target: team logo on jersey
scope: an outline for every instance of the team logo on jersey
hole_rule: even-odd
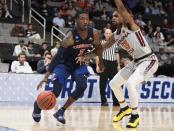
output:
[[[75,36],[75,42],[79,42],[80,41],[80,37],[79,36]]]
[[[119,45],[130,54],[135,50],[129,46],[131,45],[129,44],[128,41],[125,40]]]
[[[128,33],[126,33],[122,36],[121,37],[118,42],[118,44],[120,44],[125,41],[125,38],[131,33],[126,32]]]

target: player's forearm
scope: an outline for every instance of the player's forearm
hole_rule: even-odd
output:
[[[47,79],[48,79],[49,75],[50,77],[51,72],[47,71],[45,74],[44,78]]]
[[[103,50],[104,50],[110,47],[111,45],[112,44],[108,42],[110,41],[106,41],[106,42],[102,44],[102,46]]]
[[[102,62],[102,59],[103,49],[101,45],[100,44],[97,48],[96,53],[97,58],[98,56],[98,64]]]
[[[96,64],[97,66],[99,63],[99,59],[97,55],[95,60]]]
[[[118,10],[120,12],[126,11],[126,9],[122,1],[123,0],[114,0]]]

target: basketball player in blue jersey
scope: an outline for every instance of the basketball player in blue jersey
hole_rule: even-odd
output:
[[[52,91],[56,96],[57,97],[59,96],[62,89],[66,84],[67,77],[68,78],[71,74],[72,80],[76,81],[76,88],[74,91],[63,106],[53,115],[57,120],[58,121],[64,124],[65,124],[64,112],[69,106],[79,98],[82,97],[84,92],[87,87],[87,77],[89,74],[89,70],[88,72],[87,67],[84,63],[83,65],[84,60],[80,59],[87,54],[95,55],[99,56],[100,60],[98,65],[100,68],[99,72],[103,72],[104,68],[102,61],[102,49],[99,38],[99,34],[97,30],[93,28],[89,27],[89,17],[88,13],[84,11],[81,11],[77,13],[76,20],[76,24],[74,28],[69,32],[68,32],[66,37],[64,39],[61,44],[61,46],[58,50],[57,54],[55,56],[52,60],[48,69],[43,79],[39,84],[37,88],[37,89],[41,88],[43,83],[47,81],[50,74],[54,75],[53,76],[52,80],[53,84],[53,91]],[[41,110],[38,106],[36,101],[34,104],[34,110],[32,116],[34,120],[34,121],[39,122],[41,118]]]

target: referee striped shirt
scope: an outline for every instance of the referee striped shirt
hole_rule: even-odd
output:
[[[118,53],[118,48],[117,44],[113,44],[112,46],[104,50],[102,56],[103,59],[109,61],[116,61],[116,53]],[[106,42],[105,40],[102,40],[101,43],[102,44]]]

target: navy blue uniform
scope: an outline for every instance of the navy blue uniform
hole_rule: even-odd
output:
[[[79,56],[83,55],[88,52],[94,49],[95,47],[93,37],[93,29],[90,27],[88,27],[88,35],[86,39],[82,39],[75,28],[71,31],[73,35],[74,45],[71,46],[67,48],[60,47],[56,55],[53,59],[50,65],[48,70],[53,73],[53,79],[52,77],[53,85],[53,93],[58,97],[62,89],[66,84],[67,80],[67,79],[71,74],[72,80],[74,80],[76,83],[76,88],[72,94],[71,97],[75,99],[77,99],[82,96],[84,92],[87,87],[87,77],[89,74],[89,72],[86,65],[83,65],[77,64],[75,58]]]

